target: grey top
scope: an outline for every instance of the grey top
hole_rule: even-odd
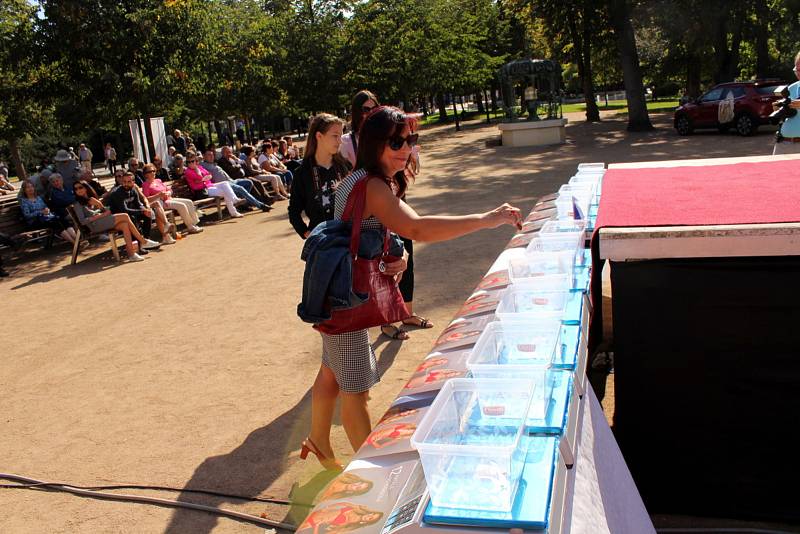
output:
[[[212,182],[218,183],[231,180],[230,176],[221,168],[217,164],[213,162],[210,163],[205,161],[203,161],[199,164],[211,174]]]
[[[336,188],[334,218],[341,220],[349,195],[358,180],[367,175],[366,170],[359,169],[347,176]],[[367,219],[362,220],[361,229],[371,229],[382,230],[383,227],[379,220],[372,216]]]

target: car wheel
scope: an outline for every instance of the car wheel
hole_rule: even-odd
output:
[[[742,136],[748,136],[753,135],[756,131],[758,126],[751,116],[745,113],[738,116],[735,123],[737,133]]]
[[[683,115],[679,115],[675,120],[675,128],[678,134],[683,136],[691,134],[693,130],[693,128],[687,116]]]

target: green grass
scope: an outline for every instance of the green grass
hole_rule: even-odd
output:
[[[647,106],[648,111],[657,112],[672,112],[679,104],[678,99],[669,99],[671,100],[654,101],[656,102],[648,101]],[[621,113],[627,113],[627,101],[610,101],[608,106],[600,105],[598,110],[605,111],[618,111]],[[563,105],[563,113],[574,112],[585,112],[587,106],[583,103],[577,103],[573,104],[567,104]]]
[[[653,102],[647,101],[647,109],[651,112],[672,112],[679,104],[678,99],[670,99]],[[604,111],[617,111],[620,113],[627,113],[627,101],[614,101],[607,106],[603,105],[599,106],[599,110]],[[585,112],[586,108],[585,103],[577,103],[573,104],[564,104],[562,107],[562,113],[579,112]],[[433,110],[435,111],[419,121],[421,126],[426,126],[440,123],[438,110]],[[470,111],[465,114],[465,120],[485,119],[487,114],[474,111]],[[504,113],[501,111],[489,114],[492,120],[500,119],[504,118]],[[448,108],[447,113],[449,123],[453,123],[453,112],[452,108]]]

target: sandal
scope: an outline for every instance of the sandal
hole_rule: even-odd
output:
[[[407,318],[402,320],[402,324],[409,326],[413,326],[424,329],[432,328],[434,325],[427,319],[418,315],[414,314]]]
[[[408,340],[410,337],[407,332],[391,324],[387,324],[380,327],[382,334],[394,340]]]

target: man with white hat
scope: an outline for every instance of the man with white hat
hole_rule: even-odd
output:
[[[55,163],[56,168],[55,172],[62,176],[64,183],[64,188],[69,191],[72,191],[72,187],[75,181],[79,179],[80,173],[80,166],[77,161],[71,158],[69,152],[62,149],[57,151],[57,153],[53,159]]]

